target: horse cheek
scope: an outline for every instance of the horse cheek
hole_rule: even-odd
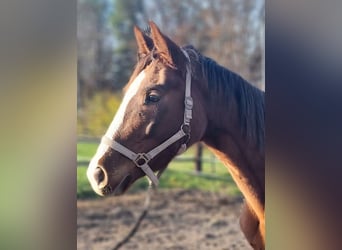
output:
[[[145,135],[148,136],[153,136],[154,133],[155,123],[153,120],[152,122],[150,122],[147,126],[145,130]]]

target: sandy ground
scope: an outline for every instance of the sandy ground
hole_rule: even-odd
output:
[[[142,223],[139,230],[131,240],[120,249],[151,250],[157,249],[178,250],[217,250],[232,249],[251,250],[240,229],[238,219],[243,199],[233,199],[221,194],[190,190],[163,190],[153,194],[150,211]],[[92,200],[78,200],[77,243],[77,248],[82,250],[99,249],[112,249],[116,243],[123,239],[133,226],[142,211],[145,198],[145,193],[139,194],[127,194],[123,196]]]

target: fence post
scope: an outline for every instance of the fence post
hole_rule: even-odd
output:
[[[195,162],[196,166],[196,172],[199,173],[202,171],[202,161],[203,147],[202,143],[197,143],[196,152]]]

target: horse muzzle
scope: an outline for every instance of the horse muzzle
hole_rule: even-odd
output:
[[[124,193],[128,188],[132,182],[132,176],[129,174],[125,175],[124,177],[114,181],[109,179],[107,171],[101,166],[97,165],[94,170],[94,168],[88,169],[87,174],[89,180],[93,189],[98,195],[103,196],[107,196],[112,194],[115,195],[120,195]],[[117,184],[114,183],[119,183]]]

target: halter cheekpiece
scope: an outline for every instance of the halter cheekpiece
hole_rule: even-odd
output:
[[[136,153],[127,148],[114,140],[113,140],[106,136],[106,135],[102,137],[101,143],[105,144],[134,162],[134,164],[144,172],[151,182],[156,186],[160,183],[158,178],[148,164],[151,160],[161,152],[177,141],[186,136],[188,136],[186,140],[179,149],[178,154],[182,153],[186,150],[188,141],[190,140],[190,123],[192,116],[193,100],[191,96],[191,68],[189,55],[186,51],[182,49],[183,53],[187,59],[186,70],[186,80],[184,108],[184,119],[179,131],[158,146],[154,148],[147,153]]]

